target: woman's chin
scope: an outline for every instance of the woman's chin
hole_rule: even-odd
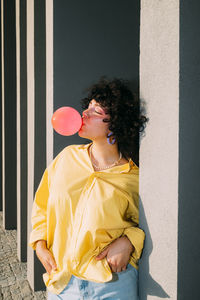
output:
[[[78,131],[78,135],[83,138],[88,138],[86,136],[81,129]]]

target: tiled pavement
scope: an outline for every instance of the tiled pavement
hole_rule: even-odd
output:
[[[16,230],[4,230],[2,226],[2,222],[3,216],[2,212],[0,212],[0,300],[26,300],[33,299],[46,300],[46,291],[33,292],[30,286],[26,276],[27,272],[27,264],[23,262],[19,262],[17,255],[17,246],[16,237],[17,233]]]

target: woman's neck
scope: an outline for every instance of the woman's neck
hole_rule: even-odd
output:
[[[112,145],[108,144],[107,141],[104,143],[98,143],[93,141],[93,142],[90,147],[89,151],[92,150],[90,153],[95,164],[96,165],[100,167],[103,166],[107,166],[111,165],[116,162],[119,158],[120,156],[120,154],[118,150],[117,145],[116,143]],[[125,158],[122,157],[119,162],[118,165],[128,162]]]

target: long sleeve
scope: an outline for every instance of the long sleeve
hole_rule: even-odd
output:
[[[134,247],[135,249],[133,253],[131,254],[134,259],[138,260],[140,259],[143,248],[144,247],[145,233],[142,229],[138,227],[138,223],[139,223],[138,219],[139,219],[137,215],[136,217],[136,211],[138,216],[138,207],[137,210],[134,204],[133,205],[129,205],[127,212],[127,218],[131,221],[132,225],[132,226],[129,227],[124,229],[123,236],[125,235],[127,236]]]
[[[31,217],[32,231],[31,231],[28,245],[34,249],[35,250],[36,249],[35,245],[36,246],[35,242],[39,240],[47,240],[47,204],[49,195],[48,176],[48,168],[46,168],[44,172],[39,185],[35,194],[32,210]]]

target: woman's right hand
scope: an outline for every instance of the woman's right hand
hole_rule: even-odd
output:
[[[47,249],[46,245],[46,241],[42,240],[39,240],[36,245],[36,254],[38,258],[46,270],[49,276],[52,270],[56,271],[57,270],[57,266],[54,258],[51,252]]]

